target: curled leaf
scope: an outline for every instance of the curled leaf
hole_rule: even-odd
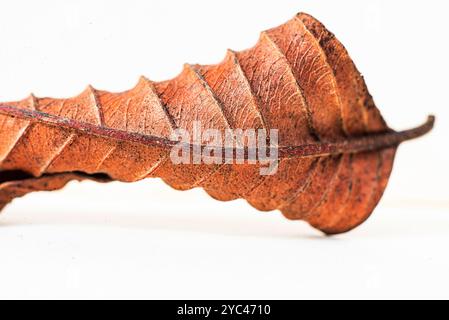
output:
[[[369,94],[364,81],[342,44],[317,20],[302,12],[281,26],[262,32],[258,43],[250,49],[240,52],[228,51],[224,61],[216,65],[186,65],[180,75],[169,81],[153,82],[143,77],[133,89],[120,93],[110,93],[89,87],[77,97],[66,99],[37,98],[32,95],[25,100],[0,104],[0,207],[29,192],[62,188],[69,180],[91,179],[104,182],[114,180],[130,182],[150,177],[158,177],[180,191],[202,186],[213,198],[224,201],[243,198],[256,208],[265,211],[279,209],[288,219],[302,219],[328,234],[345,232],[357,226],[369,216],[382,196],[390,174],[396,149],[401,142],[422,135],[431,130],[434,120],[432,116],[422,127],[398,133],[388,128]],[[227,146],[216,146],[209,163],[174,163],[169,155],[178,142],[172,139],[174,131],[181,129],[192,135],[198,123],[200,130],[216,129],[223,133],[230,129],[265,131],[268,143],[270,130],[278,129],[278,144],[268,151],[277,151],[276,174],[260,175],[261,163],[227,163]],[[210,150],[202,141],[183,145],[190,152]],[[254,151],[245,145],[234,149],[232,154],[240,150],[244,155],[260,152],[259,143]]]

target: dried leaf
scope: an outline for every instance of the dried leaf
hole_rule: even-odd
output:
[[[110,93],[89,87],[79,96],[68,99],[37,98],[33,96],[18,102],[5,103],[0,106],[0,206],[31,191],[60,189],[70,180],[93,179],[99,181],[134,181],[150,177],[159,177],[174,188],[182,190],[201,187],[218,200],[245,199],[257,209],[265,211],[279,209],[288,219],[302,219],[328,234],[345,232],[360,224],[368,217],[382,196],[392,168],[396,147],[403,141],[417,137],[429,131],[433,125],[433,116],[422,127],[402,132],[395,132],[387,127],[367,90],[364,81],[342,44],[319,22],[309,15],[301,13],[283,25],[261,33],[259,41],[253,48],[240,52],[228,51],[224,61],[217,65],[186,65],[181,74],[169,81],[154,82],[142,77],[136,87],[123,93]],[[168,154],[176,142],[170,140],[171,133],[179,127],[191,132],[194,121],[201,121],[202,129],[212,128],[223,130],[230,128],[279,129],[279,168],[275,175],[259,175],[260,164],[173,164]],[[251,151],[244,147],[246,154]],[[199,147],[192,144],[188,148]]]

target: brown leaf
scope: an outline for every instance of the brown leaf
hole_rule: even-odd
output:
[[[382,196],[391,171],[396,148],[403,141],[417,137],[429,131],[433,125],[433,116],[422,127],[402,132],[396,132],[388,128],[368,92],[365,83],[342,44],[319,22],[307,14],[301,13],[283,25],[261,33],[259,41],[253,48],[240,52],[228,51],[224,61],[217,65],[186,65],[181,74],[174,79],[157,83],[142,77],[136,87],[123,93],[112,93],[96,90],[89,86],[81,95],[68,99],[37,98],[33,96],[18,102],[5,103],[0,106],[0,208],[16,197],[32,191],[60,189],[70,180],[93,179],[99,181],[134,181],[150,177],[159,177],[176,189],[184,190],[201,186],[213,197],[220,200],[245,199],[257,209],[266,211],[278,209],[289,219],[304,219],[317,228],[329,234],[345,232],[360,224],[368,217]],[[177,127],[192,132],[193,121],[200,121],[204,129],[210,128],[224,130],[230,128],[279,129],[279,169],[275,175],[260,175],[260,164],[173,164],[169,157],[170,150],[177,143],[169,138]],[[243,147],[246,155],[252,150],[247,147]],[[206,147],[190,144],[188,148]]]

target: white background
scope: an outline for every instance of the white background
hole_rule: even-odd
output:
[[[1,1],[0,6],[0,101],[20,100],[32,92],[38,96],[68,97],[78,94],[89,84],[101,89],[120,91],[131,88],[142,74],[154,80],[168,79],[180,72],[184,62],[209,64],[221,61],[227,48],[241,50],[255,45],[260,31],[283,23],[299,11],[308,12],[323,22],[341,40],[364,75],[377,104],[390,126],[396,129],[409,128],[422,122],[429,113],[437,114],[437,126],[431,135],[400,147],[387,192],[372,217],[362,226],[348,234],[327,238],[304,223],[287,221],[278,212],[260,213],[241,200],[225,203],[217,202],[198,189],[186,192],[174,191],[159,180],[147,180],[132,184],[71,183],[63,191],[31,194],[15,201],[0,215],[0,298],[449,298],[449,214],[448,89],[448,1],[168,1],[42,1]]]

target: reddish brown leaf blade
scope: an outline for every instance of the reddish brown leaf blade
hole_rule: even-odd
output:
[[[422,136],[432,129],[435,119],[430,115],[426,123],[416,128],[400,132],[389,129],[375,105],[360,74],[342,44],[317,20],[307,14],[301,13],[281,26],[262,32],[258,43],[252,48],[239,52],[229,51],[224,61],[216,65],[186,65],[182,73],[173,79],[156,83],[142,77],[134,89],[121,93],[110,93],[89,87],[77,97],[66,99],[38,98],[33,96],[21,101],[0,104],[0,206],[31,191],[60,189],[70,180],[134,181],[149,177],[159,177],[176,189],[184,190],[201,186],[213,197],[220,200],[243,198],[260,210],[280,210],[289,219],[302,219],[329,234],[344,232],[356,227],[370,215],[383,194],[392,168],[396,147],[404,141]],[[217,129],[222,133],[230,129],[258,129],[268,134],[273,128],[279,130],[278,167],[276,174],[266,176],[260,175],[261,163],[251,164],[226,163],[227,155],[242,151],[245,157],[259,150],[246,146],[230,151],[228,147],[216,146],[221,155],[207,157],[215,163],[174,164],[170,158],[170,151],[178,142],[170,139],[177,128],[193,134],[199,120],[199,130]],[[202,155],[212,145],[201,142],[188,142],[184,146],[191,154],[198,150]]]

